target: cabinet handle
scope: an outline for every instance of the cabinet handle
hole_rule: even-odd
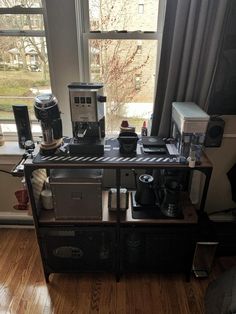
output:
[[[71,194],[71,198],[74,200],[82,200],[83,196],[82,198],[82,193],[80,192],[78,193],[73,193]]]

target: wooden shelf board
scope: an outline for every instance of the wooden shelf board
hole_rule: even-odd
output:
[[[155,225],[164,224],[196,224],[198,220],[195,208],[191,203],[189,199],[188,200],[185,194],[184,195],[182,203],[183,211],[183,219],[174,219],[170,218],[162,219],[136,219],[132,218],[131,202],[131,198],[129,194],[129,208],[124,212],[120,212],[120,224],[157,224]],[[97,224],[117,224],[117,215],[116,211],[110,212],[108,209],[108,191],[103,191],[103,199],[102,220],[94,219],[56,219],[55,214],[53,210],[41,210],[39,220],[40,224]]]

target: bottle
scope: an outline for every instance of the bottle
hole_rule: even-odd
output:
[[[196,159],[195,151],[193,150],[191,150],[190,153],[189,158],[188,156],[187,160],[189,164],[189,167],[192,168],[194,168],[195,167]]]
[[[141,136],[147,136],[147,131],[146,120],[145,122],[144,120],[143,125],[141,129]]]
[[[41,198],[43,207],[45,210],[49,210],[53,209],[53,200],[52,193],[49,182],[49,181],[48,177],[45,182],[45,187],[41,192]]]
[[[148,122],[148,136],[151,136],[152,123],[153,117],[153,112],[150,116],[150,118]]]

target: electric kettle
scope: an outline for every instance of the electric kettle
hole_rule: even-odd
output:
[[[147,174],[143,174],[139,176],[139,179],[137,185],[137,190],[135,196],[135,200],[138,204],[143,205],[155,205],[156,201],[156,198],[153,186],[154,179],[153,176]]]

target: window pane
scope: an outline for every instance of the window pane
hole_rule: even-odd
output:
[[[0,24],[0,29],[3,30],[25,30],[23,31],[32,30],[44,30],[44,27],[43,16],[39,14],[3,14],[5,15],[1,15]]]
[[[33,104],[34,106],[34,96],[29,97],[18,97],[20,98],[14,97],[8,97],[4,98],[3,96],[0,96],[0,119],[7,120],[14,120],[14,116],[12,110],[12,105],[16,105],[20,104],[27,105],[28,107],[30,119],[35,120],[36,118],[35,119]]]
[[[5,8],[10,8],[16,6],[20,6],[28,8],[37,8],[42,7],[41,0],[0,0],[0,7]]]
[[[16,124],[14,123],[6,123],[8,124],[3,124],[1,125],[3,133],[16,133],[17,131]],[[31,123],[31,131],[34,133],[39,133],[39,135],[42,131],[41,132],[41,127],[39,123]]]
[[[101,31],[122,30],[133,31],[137,30],[146,31],[157,31],[158,9],[159,4],[159,0],[150,0],[145,2],[145,10],[144,7],[144,3],[139,4],[138,0],[89,0],[90,22],[90,30],[95,31]]]
[[[48,62],[46,43],[45,38],[39,37],[0,37],[0,119],[13,119],[12,106],[14,104],[27,104],[31,108],[33,108],[33,101],[35,96],[41,92],[50,90],[50,84]],[[31,116],[35,119],[34,115]]]
[[[130,124],[137,127],[137,133],[141,128],[143,119],[148,119],[153,109],[153,103],[156,63],[157,41],[149,40],[143,41],[141,54],[136,40],[89,40],[90,56],[90,74],[92,82],[100,82],[104,84],[104,90],[107,96],[106,111],[106,124],[107,132],[118,130],[122,120],[129,120]]]

